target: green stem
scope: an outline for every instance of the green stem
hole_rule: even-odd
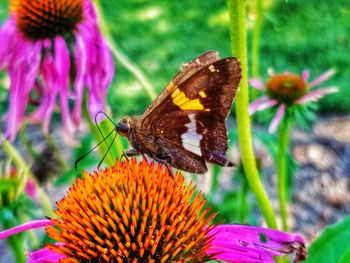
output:
[[[273,228],[277,228],[276,217],[266,192],[259,176],[253,150],[251,133],[250,118],[248,112],[248,78],[247,73],[248,69],[247,60],[247,43],[246,20],[246,0],[227,0],[230,18],[230,30],[232,50],[234,54],[236,54],[240,61],[242,70],[242,79],[240,83],[240,90],[237,95],[236,102],[236,113],[238,132],[238,137],[242,161],[247,180],[257,200],[258,205],[265,219],[268,226]]]
[[[289,146],[290,135],[291,125],[289,120],[286,116],[282,121],[279,131],[278,145],[277,156],[277,165],[276,163],[277,171],[277,184],[278,190],[279,206],[281,215],[282,223],[282,231],[288,231],[288,225],[287,221],[288,217],[287,191],[287,154]]]
[[[16,260],[16,262],[21,263],[27,262],[26,261],[25,250],[24,246],[24,242],[23,235],[21,234],[17,235],[15,235],[8,238],[7,241],[9,246],[10,246],[14,256],[15,256]],[[7,226],[6,228],[8,228]]]
[[[156,96],[156,94],[151,83],[141,69],[136,66],[117,46],[110,31],[102,10],[101,1],[99,0],[95,0],[94,2],[99,20],[99,24],[101,31],[107,40],[112,52],[117,60],[130,72],[131,72],[140,83],[148,95],[152,101]]]
[[[38,183],[36,179],[31,173],[29,168],[21,157],[17,150],[13,147],[9,141],[5,140],[2,145],[4,153],[12,160],[17,168],[22,171],[26,177],[25,180],[32,180],[32,181],[35,185],[38,194],[38,198],[44,211],[47,216],[54,216],[53,210],[49,199],[45,193],[41,188]]]
[[[255,0],[255,13],[256,17],[253,29],[252,40],[252,62],[251,60],[252,76],[254,78],[259,76],[259,70],[260,64],[259,66],[260,58],[260,39],[261,31],[263,16],[262,0]]]

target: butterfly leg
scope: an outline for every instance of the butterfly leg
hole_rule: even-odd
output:
[[[140,155],[140,152],[135,149],[131,148],[133,149],[125,150],[124,149],[123,153],[120,158],[121,160],[123,157],[128,161],[129,161],[128,157],[130,157]]]

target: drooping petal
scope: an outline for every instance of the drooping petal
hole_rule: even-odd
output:
[[[61,254],[54,252],[49,249],[45,248],[42,248],[35,251],[28,252],[27,255],[27,263],[35,263],[54,262],[59,262],[61,258],[62,259],[66,257],[65,256]],[[64,245],[62,244],[54,244],[57,246]]]
[[[0,232],[0,240],[21,232],[32,229],[44,227],[53,225],[52,221],[48,219],[41,219],[39,220],[33,220],[23,224],[17,226],[7,230]]]
[[[87,58],[86,77],[87,86],[89,91],[88,98],[88,107],[90,116],[94,117],[97,112],[104,110],[105,105],[105,101],[107,89],[111,82],[114,74],[114,66],[111,53],[106,44],[102,38],[98,30],[97,25],[89,23],[91,24],[84,24],[79,27],[80,32],[86,46],[86,50],[89,55]]]
[[[302,73],[302,76],[301,77],[304,82],[307,83],[307,82],[309,78],[310,74],[308,70],[304,70]]]
[[[83,1],[83,15],[88,22],[97,24],[97,15],[94,8],[92,1]]]
[[[29,116],[29,120],[33,123],[43,122],[43,130],[45,134],[49,134],[49,127],[51,119],[56,103],[57,95],[59,91],[59,87],[56,83],[55,78],[56,80],[56,73],[53,66],[54,60],[53,56],[50,54],[46,54],[41,66],[41,74],[42,78],[43,86],[42,92],[40,100],[40,104],[36,111]]]
[[[69,101],[70,93],[69,88],[70,64],[69,51],[65,42],[64,38],[60,36],[57,36],[54,41],[55,54],[54,61],[54,66],[57,76],[56,80],[58,80],[56,84],[59,88],[60,102],[60,107],[61,115],[63,123],[63,128],[66,136],[73,136],[75,128],[73,123],[71,117],[69,106]]]
[[[6,126],[5,137],[12,141],[13,141],[23,121],[25,111],[28,101],[30,93],[33,87],[39,70],[40,62],[41,42],[34,43],[25,40],[21,38],[17,38],[18,44],[12,47],[12,53],[9,61],[8,70],[11,82],[10,86],[9,109],[5,117],[6,121]]]
[[[252,87],[257,89],[261,91],[264,91],[265,89],[264,85],[260,80],[256,79],[251,79],[250,78],[249,83]]]
[[[16,35],[17,35],[15,23],[13,19],[14,18],[11,18],[5,22],[0,30],[1,47],[0,50],[0,70],[1,70],[6,66],[8,65],[8,62],[12,54],[11,53],[11,49],[13,45],[13,41],[16,39]]]
[[[222,260],[230,262],[241,263],[274,262],[273,257],[295,253],[295,258],[294,262],[298,262],[306,257],[306,251],[303,238],[299,235],[291,234],[276,230],[244,225],[218,225],[208,233],[213,235],[213,239],[207,253],[214,256],[216,260]]]
[[[316,101],[324,96],[324,95],[332,93],[338,92],[338,88],[336,87],[327,87],[329,88],[325,88],[308,92],[308,93],[294,102],[297,104],[304,104],[312,101]]]
[[[74,99],[75,101],[72,115],[74,123],[77,125],[79,124],[81,118],[82,106],[83,99],[84,93],[85,77],[86,73],[87,53],[84,41],[80,34],[76,34],[76,44],[74,48],[75,65],[76,69],[76,75],[73,86],[74,88]]]
[[[84,23],[79,24],[77,27],[77,31],[75,32],[76,44],[74,48],[74,55],[76,70],[76,75],[73,86],[74,86],[74,96],[75,102],[73,110],[73,120],[76,125],[78,125],[80,121],[81,117],[81,113],[84,91],[85,86],[89,86],[91,82],[88,79],[89,73],[92,70],[90,66],[91,56],[93,56],[92,51],[94,47],[101,48],[99,42],[101,37],[99,31],[97,27],[97,16],[91,1],[83,1],[83,12],[85,19]],[[100,83],[104,81],[103,79],[100,79]]]
[[[331,69],[327,71],[322,74],[310,83],[309,82],[309,86],[310,88],[314,87],[327,80],[331,77],[336,73],[335,69]]]
[[[275,133],[284,115],[286,107],[284,104],[280,104],[280,106],[279,106],[276,114],[271,122],[269,126],[268,132],[271,133]]]
[[[274,99],[270,99],[265,96],[264,96],[260,98],[251,103],[249,107],[249,114],[251,115],[257,111],[265,110],[266,109],[274,106],[278,104],[278,101]]]

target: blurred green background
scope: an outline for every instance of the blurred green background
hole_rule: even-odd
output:
[[[181,64],[203,52],[212,49],[220,51],[221,56],[230,56],[230,47],[226,1],[147,1],[140,0],[136,1],[103,1],[103,7],[111,30],[115,39],[119,46],[145,73],[150,79],[156,89],[160,91],[178,70]],[[338,85],[342,91],[337,94],[329,96],[321,101],[321,112],[350,112],[350,91],[348,77],[350,73],[350,2],[346,0],[329,1],[307,0],[291,0],[287,1],[263,2],[270,7],[266,12],[261,37],[261,65],[260,72],[262,77],[266,77],[268,67],[274,68],[277,72],[286,70],[301,73],[303,69],[309,69],[311,73],[311,79],[330,68],[336,68],[337,74],[323,85]],[[117,115],[121,114],[142,113],[149,102],[140,86],[130,74],[117,64],[117,69],[115,85],[111,90],[113,97],[118,97],[118,104],[110,101]],[[248,10],[249,17],[253,19],[253,14]],[[252,20],[247,24],[251,28]]]
[[[206,50],[219,50],[222,56],[230,56],[230,47],[226,1],[221,0],[195,1],[172,1],[156,0],[112,1],[102,0],[103,10],[117,46],[147,75],[158,94],[178,70],[181,64],[193,58]],[[297,73],[301,73],[303,69],[310,69],[312,79],[330,68],[336,68],[337,74],[322,86],[337,85],[341,91],[337,94],[331,95],[321,100],[321,114],[332,113],[338,113],[342,114],[350,112],[350,91],[348,79],[350,75],[350,2],[346,0],[325,1],[313,0],[290,0],[286,1],[264,1],[265,10],[261,39],[261,48],[260,71],[262,78],[266,77],[268,67],[272,68],[277,72],[288,70]],[[140,83],[117,60],[116,71],[116,77],[110,90],[108,99],[116,119],[128,114],[141,114],[150,102]],[[7,14],[7,0],[0,0],[0,20],[5,21]],[[252,29],[254,13],[248,10],[248,28]],[[253,1],[247,1],[251,6]]]

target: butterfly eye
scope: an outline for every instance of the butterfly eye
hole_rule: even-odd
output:
[[[116,129],[119,134],[124,135],[124,136],[128,134],[130,130],[130,125],[127,119],[123,118],[125,119],[120,120],[117,125]]]

